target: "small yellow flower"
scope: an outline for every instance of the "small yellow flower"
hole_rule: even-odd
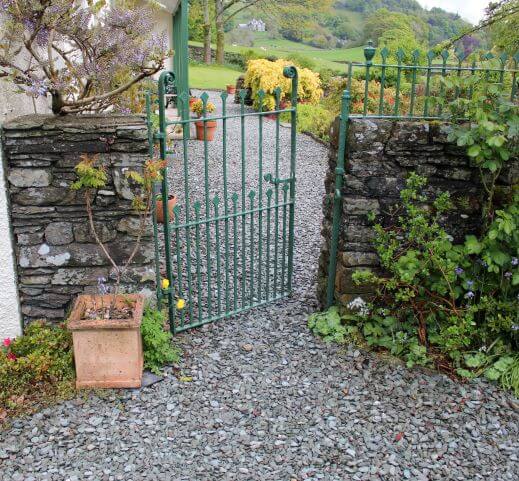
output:
[[[162,289],[168,289],[170,285],[170,283],[168,279],[164,278],[163,280],[162,278]]]
[[[176,302],[176,307],[178,310],[182,310],[185,306],[185,300],[183,299],[178,299],[177,304]]]

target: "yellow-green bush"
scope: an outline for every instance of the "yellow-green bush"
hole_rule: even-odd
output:
[[[285,60],[270,61],[265,59],[249,60],[245,78],[245,86],[251,89],[255,107],[259,108],[258,93],[261,89],[266,93],[263,103],[264,110],[274,110],[275,106],[275,97],[274,92],[278,86],[281,90],[281,100],[289,100],[291,91],[291,80],[283,76],[283,69],[294,64]],[[321,86],[321,81],[318,73],[305,68],[298,68],[299,76],[299,81],[298,94],[300,101],[312,104],[318,103],[323,93]]]
[[[65,386],[72,387],[71,382],[74,378],[74,367],[71,334],[63,327],[56,327],[47,325],[40,322],[36,322],[28,326],[24,335],[12,340],[4,339],[0,351],[0,416],[3,411],[20,408],[23,404],[31,403],[45,396],[55,395],[62,391]]]

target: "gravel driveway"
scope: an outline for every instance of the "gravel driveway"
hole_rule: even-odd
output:
[[[484,381],[462,386],[441,375],[412,371],[357,350],[325,345],[306,329],[307,315],[316,308],[314,284],[320,245],[320,219],[326,149],[305,136],[299,136],[298,199],[296,226],[295,294],[291,299],[178,336],[184,350],[181,373],[142,391],[83,395],[27,418],[17,419],[9,429],[0,433],[0,480],[160,480],[177,481],[252,480],[271,481],[314,480],[454,480],[517,481],[519,477],[519,402]],[[264,135],[272,135],[273,122]],[[238,140],[231,142],[234,155]]]

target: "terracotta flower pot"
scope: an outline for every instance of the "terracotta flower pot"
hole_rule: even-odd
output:
[[[72,331],[76,372],[76,388],[136,388],[141,386],[143,365],[143,352],[140,328],[143,314],[144,298],[140,295],[121,295],[116,297],[116,307],[122,309],[130,309],[128,319],[84,319],[87,310],[101,306],[109,306],[112,299],[112,295],[81,295],[77,298],[68,323],[68,328]]]
[[[213,141],[214,139],[217,127],[217,122],[213,120],[210,120],[205,122],[201,121],[198,121],[194,124],[196,125],[197,137],[198,140],[202,140]],[[206,128],[204,128],[204,123],[206,124]],[[206,137],[204,137],[205,131],[206,133]]]
[[[227,85],[227,93],[231,95],[234,95],[236,92],[236,86],[234,85]]]
[[[194,105],[193,104],[197,102],[198,98],[194,97],[190,97],[189,102],[189,108],[192,109],[190,108]]]
[[[164,223],[164,216],[163,201],[161,197],[156,199],[156,219],[158,223]],[[168,202],[168,216],[171,221],[174,217],[174,213],[173,210],[176,205],[177,201],[177,197],[173,195],[169,195]]]

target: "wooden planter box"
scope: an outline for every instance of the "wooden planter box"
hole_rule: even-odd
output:
[[[134,303],[133,316],[129,319],[112,320],[102,319],[86,320],[82,319],[87,308],[103,303],[107,306],[110,302],[112,295],[79,295],[76,301],[68,323],[68,328],[72,331],[76,372],[77,377],[76,388],[141,388],[143,365],[143,354],[141,334],[140,330],[143,312],[144,300],[141,295],[119,295],[116,302],[120,306],[127,305],[128,301]]]

